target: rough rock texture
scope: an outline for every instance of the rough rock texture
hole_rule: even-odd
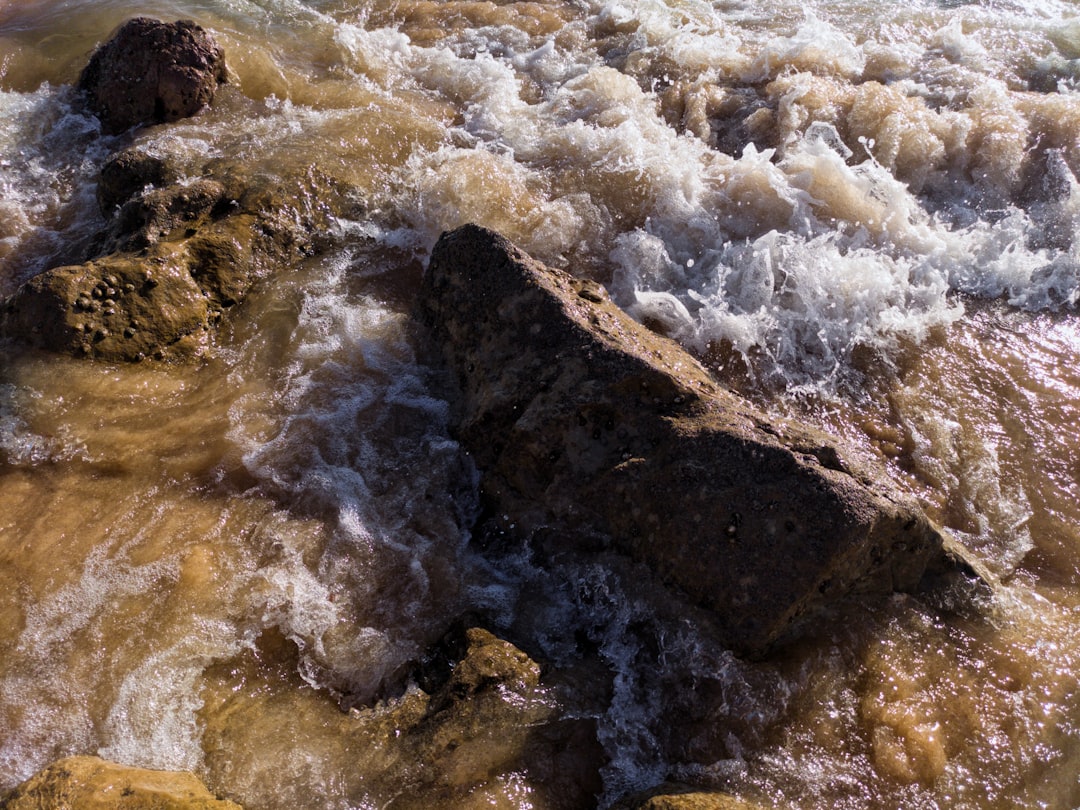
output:
[[[127,361],[183,357],[198,353],[227,309],[241,301],[255,279],[296,252],[298,235],[277,230],[259,214],[242,211],[218,218],[215,212],[222,187],[213,181],[201,181],[194,184],[150,191],[120,208],[121,227],[113,230],[108,239],[119,250],[83,264],[53,268],[30,279],[9,299],[0,315],[0,332],[39,347],[83,357]]]
[[[137,126],[175,121],[193,115],[211,102],[219,85],[228,79],[223,52],[209,33],[190,20],[167,23],[141,16],[125,23],[111,39],[93,53],[78,82],[79,89],[86,92],[91,106],[107,131],[117,133]]]
[[[578,280],[531,259],[499,235],[472,225],[441,236],[425,276],[417,314],[450,370],[457,392],[453,407],[456,432],[481,470],[481,493],[490,517],[484,532],[525,532],[542,548],[615,548],[648,565],[661,579],[717,614],[726,643],[747,654],[762,654],[832,602],[848,595],[916,588],[929,568],[949,568],[941,537],[917,507],[866,470],[854,454],[822,432],[766,415],[722,388],[680,346],[647,330],[615,307],[599,284]]]
[[[241,810],[240,805],[214,797],[196,777],[190,773],[157,771],[121,766],[93,756],[78,756],[64,759],[51,765],[19,786],[0,806],[4,810]]]
[[[52,268],[27,281],[0,307],[0,334],[40,347],[79,356],[115,361],[187,357],[200,352],[228,309],[241,302],[255,280],[309,251],[310,240],[301,219],[272,184],[246,183],[226,166],[219,176],[182,181],[179,170],[167,161],[129,149],[112,156],[102,168],[99,197],[106,212],[113,214],[107,230],[99,237],[95,258],[82,264]]]
[[[664,785],[639,795],[622,800],[615,805],[613,810],[766,810],[765,806],[740,799],[724,793],[712,791],[703,791],[677,785]]]
[[[110,155],[100,170],[97,196],[100,209],[107,216],[111,216],[116,208],[140,193],[148,187],[164,187],[175,183],[180,179],[178,169],[167,160],[133,148],[128,148]]]
[[[397,810],[435,806],[458,806],[458,801],[495,776],[523,771],[550,794],[543,806],[555,808],[582,808],[592,806],[602,786],[597,775],[603,761],[592,721],[564,719],[541,682],[540,667],[518,648],[481,628],[471,628],[452,643],[459,656],[444,684],[433,690],[423,714],[414,720],[401,722],[404,746],[411,752],[413,787],[389,805]]]
[[[256,244],[258,237],[252,216],[230,218],[180,243],[165,242],[142,254],[116,253],[84,264],[55,268],[30,279],[8,300],[2,330],[34,345],[74,355],[110,360],[137,361],[147,358],[181,357],[198,353],[208,337],[208,330],[219,323],[226,309],[241,300],[258,272],[258,263],[265,250]]]

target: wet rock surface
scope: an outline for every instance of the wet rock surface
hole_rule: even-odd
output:
[[[23,783],[0,806],[5,810],[242,810],[239,804],[216,798],[194,775],[184,772],[157,771],[119,765],[93,756],[76,756],[57,761]]]
[[[481,492],[487,513],[478,535],[524,534],[545,551],[614,549],[645,563],[664,582],[717,615],[725,644],[754,656],[797,634],[801,625],[844,597],[917,588],[926,573],[956,567],[939,534],[914,503],[890,487],[855,453],[827,435],[793,421],[770,417],[721,387],[677,344],[654,334],[617,309],[600,286],[537,263],[499,235],[472,225],[441,236],[426,273],[417,313],[437,353],[450,369],[455,430],[481,470]]]
[[[100,169],[97,196],[99,206],[103,214],[110,218],[117,208],[149,187],[161,188],[177,182],[180,178],[178,168],[171,162],[161,157],[149,154],[136,148],[127,148],[112,154]]]
[[[218,160],[193,169],[133,146],[112,154],[101,167],[96,197],[107,222],[84,263],[51,268],[24,283],[0,308],[0,335],[52,351],[111,361],[178,358],[200,354],[227,310],[241,302],[256,279],[297,260],[311,250],[311,233],[325,223],[325,211],[305,217],[288,204],[283,179],[252,175],[241,165]],[[216,85],[226,80],[223,53],[209,34],[189,20],[170,24],[138,17],[126,23],[108,43],[95,52],[79,80],[107,129],[118,131],[140,124],[169,122],[193,114],[212,99]],[[296,184],[314,199],[334,196],[309,173]]]
[[[563,708],[558,687],[550,683],[551,672],[513,644],[470,622],[457,622],[429,653],[415,684],[399,696],[370,706],[354,706],[346,712],[328,695],[316,702],[279,704],[260,677],[269,667],[282,666],[295,677],[295,647],[285,639],[261,639],[255,658],[247,654],[211,668],[206,676],[218,686],[207,697],[203,743],[208,772],[223,784],[262,778],[232,753],[239,741],[257,741],[269,715],[286,724],[295,721],[295,711],[314,712],[323,730],[346,743],[350,754],[346,764],[368,774],[350,804],[406,810],[519,806],[524,796],[532,806],[558,810],[583,810],[595,806],[603,786],[598,772],[606,761],[598,739],[595,719]],[[288,734],[284,733],[263,744],[289,749]],[[297,796],[295,806],[304,807],[306,797]]]
[[[205,179],[159,189],[149,188],[122,205],[103,240],[104,255],[82,264],[52,268],[27,281],[6,303],[0,321],[3,334],[38,347],[82,357],[124,361],[186,357],[201,352],[227,310],[242,301],[255,279],[293,261],[306,250],[307,240],[300,230],[275,221],[273,206],[253,211],[227,194],[221,182]]]
[[[228,310],[240,303],[256,280],[297,261],[312,250],[311,233],[324,223],[325,211],[304,217],[290,207],[280,179],[246,175],[234,165],[206,165],[201,176],[187,177],[172,161],[131,148],[113,154],[101,168],[98,201],[109,218],[88,262],[49,269],[24,283],[0,308],[0,334],[37,347],[81,357],[118,361],[191,357],[203,351]],[[313,197],[334,195],[311,178],[304,179]]]
[[[677,785],[665,785],[623,800],[614,805],[613,810],[766,810],[765,806],[716,791],[705,791]]]
[[[603,758],[590,720],[566,718],[542,681],[540,667],[517,647],[482,628],[472,626],[450,642],[460,653],[443,685],[433,691],[422,713],[411,720],[401,717],[404,739],[420,767],[409,777],[417,782],[414,790],[406,791],[389,806],[397,809],[430,807],[433,797],[443,806],[452,806],[488,780],[520,770],[545,793],[545,805],[554,808],[580,808],[593,806],[601,787],[598,771]]]
[[[99,117],[106,132],[119,133],[133,127],[171,122],[193,115],[212,102],[218,86],[227,81],[227,71],[223,52],[211,34],[189,19],[168,23],[140,16],[125,23],[110,40],[95,51],[79,78],[78,88],[86,93],[90,106]]]

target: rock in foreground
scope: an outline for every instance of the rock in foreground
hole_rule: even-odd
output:
[[[763,806],[726,794],[714,791],[701,791],[677,785],[665,785],[641,795],[624,800],[615,805],[614,810],[766,810]]]
[[[855,594],[879,594],[916,588],[927,570],[948,567],[941,536],[916,506],[862,466],[854,454],[827,435],[797,423],[767,416],[721,387],[679,345],[653,334],[614,306],[600,285],[576,279],[531,259],[498,234],[467,225],[439,238],[423,283],[418,315],[447,363],[457,390],[453,406],[455,430],[481,470],[481,492],[489,517],[484,531],[523,532],[545,548],[614,548],[648,565],[663,581],[717,614],[725,642],[745,654],[762,654],[836,600]]]
[[[138,126],[171,122],[193,115],[211,102],[219,84],[225,83],[227,74],[223,51],[209,33],[190,20],[167,23],[140,16],[125,23],[114,36],[94,53],[80,76],[78,88],[86,92],[91,107],[99,117],[106,131],[116,133]]]
[[[194,775],[184,772],[156,771],[118,765],[93,756],[77,756],[64,759],[52,764],[22,784],[0,806],[5,810],[242,810],[239,804],[215,798]]]

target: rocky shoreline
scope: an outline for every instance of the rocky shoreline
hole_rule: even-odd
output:
[[[483,513],[473,533],[479,543],[525,542],[544,557],[616,553],[645,566],[674,605],[685,601],[713,615],[721,642],[749,658],[766,656],[841,605],[960,580],[986,587],[990,578],[855,450],[808,426],[769,416],[729,392],[677,344],[646,329],[616,307],[602,287],[536,262],[495,232],[469,225],[443,235],[433,252],[415,313],[433,365],[446,367],[455,432],[480,470]],[[49,269],[26,282],[3,306],[0,334],[32,346],[101,361],[183,360],[204,351],[216,327],[259,279],[282,272],[312,250],[329,214],[285,212],[275,189],[228,163],[207,163],[197,180],[186,180],[165,160],[124,148],[102,166],[98,200],[110,223],[85,263]],[[501,739],[560,793],[551,806],[582,807],[595,800],[603,754],[588,721],[568,719],[544,699],[541,667],[521,650],[478,626],[462,629],[415,674],[424,687],[408,694],[386,716],[417,763],[439,761],[439,776],[416,786],[424,796],[453,796],[515,763],[492,760],[491,735]],[[227,75],[223,55],[209,34],[189,21],[166,25],[139,17],[93,56],[79,85],[108,132],[173,121],[205,108]],[[230,808],[187,775],[168,776],[79,757],[59,761],[25,783],[0,804],[1,808]],[[666,784],[618,804],[619,809],[752,808],[742,799]],[[312,197],[334,194],[309,176]],[[406,796],[393,807],[420,806]]]

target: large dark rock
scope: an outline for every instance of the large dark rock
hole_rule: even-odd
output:
[[[223,52],[209,33],[190,20],[165,23],[151,18],[139,17],[126,22],[110,40],[95,51],[79,78],[78,88],[86,92],[91,107],[99,117],[106,131],[116,133],[138,126],[170,122],[191,116],[212,102],[218,85],[228,80]]]
[[[946,570],[953,562],[939,534],[915,504],[880,479],[851,451],[821,431],[767,415],[721,387],[678,345],[649,331],[616,308],[599,284],[578,280],[529,258],[497,233],[467,225],[439,238],[424,279],[417,313],[450,370],[457,396],[452,401],[455,430],[481,471],[481,492],[490,517],[482,533],[524,533],[543,548],[616,549],[648,565],[663,581],[717,614],[725,642],[744,653],[761,654],[834,601],[853,594],[879,594],[917,587],[928,570]]]
[[[57,761],[23,783],[0,806],[5,810],[243,810],[238,804],[216,798],[192,773],[159,771],[123,766],[92,756],[76,756]]]

